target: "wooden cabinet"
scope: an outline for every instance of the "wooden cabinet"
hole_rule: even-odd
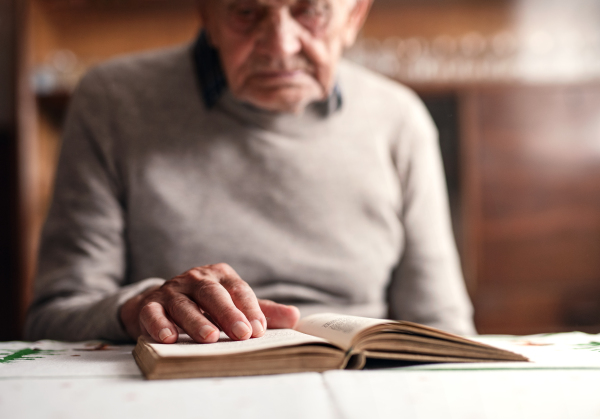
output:
[[[526,334],[575,330],[600,333],[600,83],[561,85],[518,85],[510,84],[448,87],[414,86],[423,98],[439,128],[455,232],[469,291],[474,304],[476,325],[480,333]]]
[[[600,331],[600,84],[562,86],[509,86],[481,88],[461,93],[461,131],[464,238],[462,252],[467,275],[474,279],[471,289],[476,310],[477,325],[482,333],[533,333],[570,330]]]

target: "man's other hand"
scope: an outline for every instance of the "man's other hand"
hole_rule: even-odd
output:
[[[219,327],[233,340],[243,340],[264,335],[266,328],[293,328],[299,317],[299,311],[296,307],[283,305],[267,300],[258,300],[250,286],[228,265],[222,263],[194,268],[166,282],[162,286],[151,288],[125,302],[120,311],[120,317],[128,333],[134,338],[144,335],[150,336],[159,343],[175,343],[181,330],[200,343],[212,343],[219,339]]]

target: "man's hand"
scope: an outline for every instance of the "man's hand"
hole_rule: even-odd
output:
[[[182,330],[198,343],[212,343],[219,339],[219,327],[233,340],[242,340],[262,336],[267,328],[293,328],[300,316],[297,307],[283,305],[267,300],[258,300],[249,285],[227,264],[217,264],[194,268],[166,282],[162,286],[149,289],[125,302],[120,311],[120,317],[128,333],[134,338],[143,335],[148,335],[158,342],[167,343],[176,343],[178,336],[178,331]]]

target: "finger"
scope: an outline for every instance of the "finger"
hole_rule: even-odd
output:
[[[278,329],[279,328],[294,328],[298,321],[300,316],[300,313],[297,307],[288,305],[284,305],[268,300],[259,299],[258,302],[262,312],[263,312],[267,319],[267,324],[268,328]]]
[[[231,297],[226,289],[216,280],[207,279],[204,275],[195,282],[195,287],[187,293],[197,304],[204,311],[208,313],[211,317],[232,340],[244,340],[249,339],[252,335],[252,327],[249,321],[246,317],[234,304]]]
[[[149,302],[142,307],[140,311],[140,324],[156,342],[165,343],[175,343],[178,338],[177,326],[171,322],[167,317],[163,306],[157,302]]]
[[[252,327],[252,337],[262,337],[267,327],[267,321],[259,305],[255,294],[251,287],[236,274],[232,269],[231,272],[227,272],[223,278],[220,278],[220,283],[227,291],[236,307],[243,313],[250,323]]]
[[[198,305],[182,294],[181,297],[173,298],[164,303],[167,312],[172,320],[180,327],[195,341],[199,343],[213,343],[219,340],[220,334],[218,328],[207,319],[200,311]]]

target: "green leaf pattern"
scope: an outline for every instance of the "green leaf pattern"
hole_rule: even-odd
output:
[[[585,349],[597,352],[600,352],[600,342],[592,341],[588,343],[575,345],[577,348],[575,349]]]
[[[0,349],[0,363],[8,363],[16,361],[25,360],[31,360],[40,359],[44,358],[44,355],[56,355],[57,352],[64,352],[57,350],[44,350],[33,348],[24,348],[26,349],[14,350],[10,350]]]

